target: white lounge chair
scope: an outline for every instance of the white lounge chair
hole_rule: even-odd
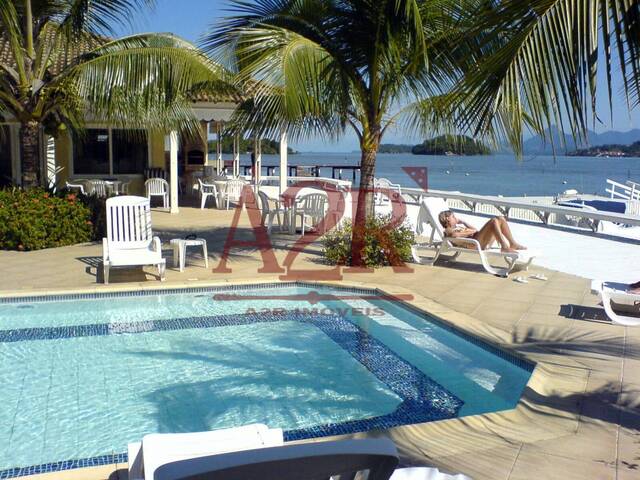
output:
[[[150,204],[148,198],[133,196],[110,197],[106,202],[107,230],[107,237],[103,239],[103,263],[104,283],[108,284],[110,267],[152,265],[157,266],[161,281],[165,279],[165,259],[162,258],[161,243],[157,236],[152,236],[150,208]]]
[[[152,197],[157,196],[162,197],[164,209],[169,208],[169,183],[165,180],[161,178],[151,178],[145,181],[146,197],[151,201]]]
[[[430,228],[429,242],[417,244],[412,247],[412,253],[414,260],[418,263],[433,265],[443,253],[454,252],[448,259],[453,261],[463,252],[479,254],[483,266],[486,271],[494,275],[505,277],[518,265],[527,270],[536,254],[529,250],[523,250],[516,252],[503,252],[498,248],[482,249],[478,241],[471,238],[457,238],[447,237],[438,217],[441,212],[449,209],[443,198],[425,197],[421,200],[416,223],[416,233],[423,236],[428,230],[425,225]],[[490,264],[489,257],[495,257],[503,259],[507,264],[506,268],[495,267]],[[419,249],[430,249],[435,251],[432,259],[426,259],[417,253]],[[459,245],[466,244],[468,248]]]
[[[592,293],[599,295],[606,313],[609,318],[613,323],[628,326],[640,326],[640,316],[632,316],[615,313],[611,303],[628,306],[635,306],[640,304],[640,294],[630,293],[626,290],[630,287],[626,284],[611,282],[604,282],[600,280],[593,280],[591,286]]]
[[[369,480],[471,480],[463,475],[450,475],[439,472],[437,468],[421,467],[396,469],[399,462],[397,451],[392,441],[386,438],[352,440],[330,441],[296,444],[206,456],[167,463],[155,469],[153,480],[220,479],[304,480],[343,478],[361,478],[361,472],[369,472],[365,477]],[[129,479],[138,480],[130,475]]]
[[[192,459],[218,454],[279,446],[283,445],[283,433],[281,429],[270,429],[264,424],[253,424],[240,427],[203,432],[172,434],[154,434],[146,435],[141,442],[131,443],[128,447],[129,469],[129,480],[153,480],[156,476],[156,470],[164,465],[183,460]]]

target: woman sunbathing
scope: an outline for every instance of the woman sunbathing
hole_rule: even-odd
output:
[[[477,240],[483,250],[489,247],[495,240],[499,243],[502,252],[515,252],[518,250],[525,250],[526,247],[516,242],[504,217],[495,217],[488,221],[480,230],[476,230],[474,227],[463,221],[458,219],[451,210],[440,212],[438,219],[445,229],[445,234],[450,237],[457,238],[471,238]],[[465,247],[470,246],[460,241],[461,246]]]

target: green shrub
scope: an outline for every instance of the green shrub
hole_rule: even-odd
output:
[[[64,193],[55,195],[42,189],[34,189],[24,190],[14,187],[0,190],[0,249],[17,250],[36,250],[46,248],[65,246],[92,240],[95,234],[93,220],[94,214],[89,206],[74,194]]]
[[[397,266],[411,260],[411,247],[415,241],[414,232],[405,224],[389,226],[390,216],[379,216],[367,219],[364,228],[364,244],[362,248],[362,261],[366,267]],[[352,258],[352,224],[344,224],[325,235],[322,240],[323,248],[323,254],[327,262],[333,265],[350,265]]]
[[[96,195],[77,195],[77,199],[85,205],[90,210],[91,214],[90,221],[91,221],[92,231],[91,239],[94,241],[102,241],[102,238],[106,237],[106,202],[107,198],[103,197],[99,197]],[[74,193],[70,191],[64,191],[61,193],[65,196]]]

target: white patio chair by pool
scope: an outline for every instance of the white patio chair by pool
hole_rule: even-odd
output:
[[[270,234],[273,226],[274,219],[276,219],[281,229],[283,228],[283,224],[282,220],[286,214],[286,211],[280,207],[280,203],[275,200],[271,200],[264,191],[259,190],[258,193],[261,210],[261,225],[267,225],[267,233]],[[273,207],[269,206],[271,202],[275,203]]]
[[[374,178],[374,204],[377,206],[384,206],[390,204],[391,200],[400,199],[402,194],[401,185],[392,183],[391,181],[385,178]]]
[[[150,207],[148,198],[133,196],[110,197],[106,202],[107,230],[107,237],[103,239],[103,263],[104,283],[108,285],[110,268],[115,267],[152,265],[157,266],[161,282],[165,277],[165,261],[162,257],[161,244],[159,237],[152,235]]]
[[[311,480],[339,478],[364,478],[360,476],[366,471],[368,480],[471,480],[463,475],[449,475],[441,473],[436,468],[424,467],[395,469],[399,462],[397,450],[391,440],[385,438],[352,440],[328,441],[287,445],[236,452],[232,452],[179,460],[159,466],[154,471],[154,480],[206,479],[213,480],[233,479],[288,480]],[[129,475],[130,480],[137,479]]]
[[[231,178],[225,183],[224,188],[221,193],[222,201],[226,203],[226,208],[228,211],[231,202],[238,202],[242,193],[243,187],[248,184],[244,180],[237,178]]]
[[[129,469],[129,480],[152,480],[157,477],[157,470],[164,465],[171,464],[182,460],[193,459],[231,452],[236,452],[283,445],[283,434],[282,429],[269,429],[265,424],[254,424],[233,428],[203,432],[170,434],[151,434],[144,437],[141,442],[131,443],[128,447]]]
[[[85,195],[86,193],[85,188],[85,184],[80,182],[81,181],[76,181],[76,183],[70,183],[69,181],[65,182],[66,186],[67,189],[72,190],[78,190],[80,194]]]
[[[147,198],[151,201],[152,197],[162,197],[164,209],[169,208],[169,183],[165,180],[161,178],[151,178],[145,181],[145,189]]]
[[[305,232],[305,226],[308,229],[318,225],[325,217],[327,211],[328,201],[326,194],[316,193],[311,193],[296,199],[294,209],[293,224],[295,228],[297,216],[301,218],[301,226],[302,236]],[[306,223],[308,218],[311,223]]]
[[[414,260],[418,263],[433,265],[443,253],[454,252],[448,259],[456,260],[461,253],[477,253],[485,270],[494,275],[507,277],[517,265],[527,270],[536,254],[529,250],[523,250],[515,252],[503,252],[498,248],[492,248],[482,249],[478,241],[471,238],[457,238],[447,237],[438,217],[441,212],[449,209],[444,199],[431,197],[424,197],[421,201],[416,220],[416,233],[421,236],[430,229],[429,241],[412,246],[412,253]],[[507,264],[506,268],[493,267],[489,261],[489,257],[495,257],[503,259]],[[429,249],[435,251],[432,259],[426,259],[417,253],[419,249]],[[465,243],[466,247],[459,245]]]
[[[205,208],[207,197],[213,197],[215,206],[217,207],[218,201],[218,191],[216,185],[203,182],[201,178],[196,178],[199,184],[199,188],[201,199],[201,209]]]
[[[601,299],[605,311],[608,317],[613,323],[626,326],[640,326],[640,316],[636,316],[624,315],[620,313],[616,313],[612,304],[616,304],[631,307],[640,305],[640,294],[630,293],[626,290],[630,287],[626,284],[611,282],[604,282],[600,280],[593,280],[591,286],[592,293],[599,295]]]

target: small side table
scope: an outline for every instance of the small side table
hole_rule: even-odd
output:
[[[179,266],[180,273],[184,271],[186,260],[186,249],[190,246],[202,246],[205,268],[208,268],[208,256],[206,240],[202,238],[190,239],[183,239],[177,238],[169,241],[173,249],[173,261],[174,267]]]

